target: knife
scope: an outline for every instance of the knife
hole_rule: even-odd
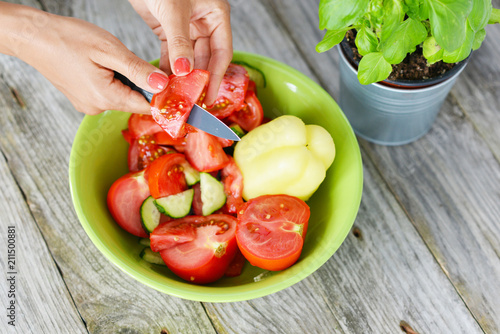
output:
[[[196,104],[192,107],[187,123],[199,129],[215,136],[235,141],[239,141],[240,139],[236,133],[224,123],[212,114]],[[116,71],[114,77],[133,90],[138,92],[145,97],[148,102],[150,103],[154,94],[137,86],[127,78]]]

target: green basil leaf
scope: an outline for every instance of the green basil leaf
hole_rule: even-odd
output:
[[[427,30],[421,22],[410,18],[408,18],[396,28],[392,35],[387,38],[381,45],[381,50],[386,60],[392,64],[398,64],[405,58],[408,53],[415,51],[417,45],[423,42],[427,37]]]
[[[423,55],[427,60],[427,64],[432,64],[438,61],[442,60],[443,56],[444,49],[441,48],[438,44],[433,36],[430,36],[424,41],[422,46],[423,50]]]
[[[494,8],[492,8],[491,14],[489,18],[488,24],[491,24],[500,23],[500,9]]]
[[[328,30],[321,41],[316,45],[316,51],[320,53],[324,52],[330,49],[341,42],[344,38],[349,28],[344,28],[346,29],[338,30]]]
[[[371,52],[376,52],[379,44],[378,39],[376,35],[372,29],[365,27],[361,27],[357,32],[355,43],[358,49],[358,52],[363,56]]]
[[[325,29],[332,30],[341,30],[353,24],[361,17],[365,14],[368,8],[369,0],[352,0],[348,1],[340,0],[321,0],[319,4],[319,29],[321,30]]]
[[[443,55],[443,61],[447,63],[455,63],[460,61],[468,57],[472,49],[474,40],[475,33],[471,27],[468,20],[466,22],[466,35],[464,41],[459,48],[452,51],[451,52],[445,49]]]
[[[361,84],[365,85],[384,80],[389,76],[392,71],[392,67],[390,63],[385,60],[381,52],[374,52],[368,54],[361,59],[358,66],[358,79]]]
[[[382,27],[381,36],[381,43],[391,36],[399,24],[403,21],[405,14],[403,9],[402,2],[397,0],[388,0],[384,2],[384,22]]]
[[[484,28],[476,32],[473,40],[472,49],[475,50],[479,49],[479,48],[481,45],[486,36],[486,31]]]
[[[472,2],[468,0],[424,0],[425,11],[429,14],[429,18],[431,25],[432,34],[436,39],[437,41],[445,50],[452,51],[460,47],[464,42],[466,35],[465,23],[468,15],[472,8]]]
[[[405,0],[404,3],[404,9],[406,13],[410,18],[421,21],[427,19],[426,17],[423,17],[422,9],[423,7],[423,0]]]
[[[469,22],[471,27],[474,32],[477,32],[482,29],[487,25],[489,18],[491,14],[492,7],[491,0],[473,0],[473,4],[471,12],[468,17]]]

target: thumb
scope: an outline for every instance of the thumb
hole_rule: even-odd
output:
[[[148,62],[138,57],[132,52],[125,47],[120,41],[111,46],[107,51],[99,52],[93,61],[104,67],[118,72],[126,77],[139,87],[153,93],[157,93],[163,90],[166,86],[169,80],[168,76],[159,69]]]
[[[162,26],[166,36],[170,66],[173,73],[180,76],[187,75],[192,71],[194,62],[194,56],[193,45],[190,38],[190,22],[192,9],[190,1],[162,1],[156,10],[155,16]]]

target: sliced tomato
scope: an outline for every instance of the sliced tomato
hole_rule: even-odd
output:
[[[157,124],[151,115],[136,114],[132,114],[128,121],[128,128],[131,138],[137,138],[141,137],[145,135],[152,135],[158,132],[163,131],[161,127]]]
[[[229,266],[224,274],[224,276],[231,277],[236,277],[240,275],[241,275],[244,266],[247,260],[246,259],[243,255],[239,249],[237,249],[237,251],[233,260],[230,264]]]
[[[243,203],[242,195],[243,187],[243,177],[239,168],[236,164],[234,159],[230,157],[230,161],[221,171],[221,180],[224,186],[224,190],[227,198],[226,203],[227,210],[229,213],[236,214]]]
[[[156,143],[156,144],[161,145],[173,146],[178,145],[185,145],[185,139],[184,137],[178,138],[175,139],[166,132],[162,130],[163,131],[154,134],[154,139]]]
[[[228,121],[239,124],[241,128],[248,132],[252,130],[258,126],[262,124],[264,117],[263,109],[255,93],[249,90],[246,94],[245,99],[245,106],[241,109],[235,112],[228,117]]]
[[[153,96],[151,104],[151,112],[156,122],[173,138],[179,138],[184,136],[187,132],[185,124],[188,118],[193,105],[198,102],[205,90],[209,79],[209,71],[195,69],[186,76],[173,76],[168,83],[166,88],[161,92]]]
[[[183,243],[193,241],[196,237],[196,228],[193,226],[184,223],[180,220],[171,220],[164,223],[160,223],[153,231],[150,236],[150,246],[152,251],[157,252],[164,250]]]
[[[196,231],[196,237],[194,240],[177,244],[161,251],[160,254],[162,258],[171,271],[183,279],[190,282],[198,284],[204,284],[213,282],[222,277],[236,254],[237,246],[235,237],[236,223],[236,218],[228,215],[217,214],[206,216],[188,216],[165,224],[176,224],[176,230],[181,230],[185,228],[188,240],[193,227]],[[157,233],[155,228],[153,234]]]
[[[135,139],[129,147],[128,156],[128,163],[130,172],[134,172],[139,171],[147,167],[156,159],[161,156],[165,154],[173,151],[173,150],[156,144],[153,136],[149,135],[145,135],[137,139]]]
[[[310,215],[310,210],[307,204],[299,198],[287,195],[265,195],[250,200],[243,205],[238,213],[238,223],[236,235],[239,248],[247,260],[253,265],[264,269],[273,271],[286,269],[297,261],[301,253]]]
[[[251,80],[249,80],[248,89],[247,87],[247,92],[249,91],[253,91],[256,95],[257,93],[257,89],[255,81]]]
[[[201,197],[201,188],[200,183],[197,183],[191,187],[194,191],[194,193],[192,205],[192,209],[195,215],[203,215],[202,206],[203,208],[203,203]]]
[[[228,139],[220,137],[216,137],[217,139],[220,143],[223,148],[232,146],[234,142],[233,140]]]
[[[130,144],[132,144],[134,140],[134,139],[129,130],[130,129],[124,129],[123,131],[122,129],[122,134],[125,140]]]
[[[200,130],[196,132],[190,133],[186,138],[186,147],[185,154],[188,161],[196,170],[204,172],[209,172],[221,169],[229,163],[229,159],[227,155],[224,151],[220,142],[216,137]]]
[[[155,199],[179,193],[187,189],[187,186],[182,165],[186,163],[185,155],[178,153],[170,153],[162,156],[155,160],[147,169],[146,174],[147,174],[146,179],[148,180],[150,193]]]
[[[228,68],[222,80],[214,106],[207,110],[220,119],[225,118],[237,110],[241,109],[244,105],[245,94],[247,90],[249,81],[249,76],[247,70],[242,66],[231,63]]]
[[[148,184],[144,177],[144,171],[136,173],[130,173],[123,176],[115,181],[108,192],[107,199],[108,208],[113,218],[123,229],[132,234],[139,237],[146,238],[148,235],[142,227],[140,213],[140,208],[144,200],[151,195],[150,193]]]

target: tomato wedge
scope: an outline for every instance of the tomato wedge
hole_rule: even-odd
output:
[[[263,109],[254,91],[249,90],[246,94],[245,99],[245,106],[241,109],[235,112],[228,117],[228,121],[239,124],[241,128],[248,132],[252,130],[258,126],[262,124],[264,117]]]
[[[230,213],[235,214],[239,211],[239,209],[243,204],[242,194],[243,188],[243,177],[239,168],[232,157],[230,157],[230,162],[221,171],[221,180],[224,186],[224,191],[227,197],[226,204],[227,211]]]
[[[238,223],[236,235],[238,246],[245,258],[253,265],[268,270],[274,271],[286,269],[297,261],[301,253],[310,215],[310,210],[307,204],[299,198],[287,195],[265,195],[250,200],[243,205],[238,213]]]
[[[230,115],[235,111],[241,109],[244,105],[245,94],[247,90],[249,82],[249,76],[247,70],[242,66],[231,63],[228,68],[222,80],[214,106],[207,110],[213,114],[213,115],[221,119]]]
[[[166,132],[162,130],[163,131],[154,134],[154,139],[156,143],[156,144],[161,145],[175,146],[176,145],[185,145],[185,139],[184,137],[178,138],[175,139]]]
[[[128,129],[129,133],[132,138],[137,138],[141,137],[145,135],[152,135],[158,132],[163,132],[162,128],[157,124],[151,115],[136,114],[132,114],[128,121]]]
[[[171,271],[186,281],[198,284],[212,283],[222,277],[236,254],[237,246],[235,237],[236,223],[236,218],[222,214],[214,214],[207,216],[189,216],[159,225],[152,233],[152,240],[156,240],[160,233],[165,238],[164,231],[171,229],[175,231],[173,236],[166,237],[171,242],[169,247],[160,251],[160,255]],[[195,229],[195,238],[192,240],[193,229]]]
[[[123,130],[122,131],[122,135],[127,142],[127,143],[132,144],[134,140],[134,139],[131,134],[129,130],[130,129],[125,129]]]
[[[136,172],[141,170],[149,166],[154,160],[163,155],[174,150],[160,146],[156,144],[153,136],[149,135],[146,135],[134,140],[129,147],[128,156],[128,164],[130,172]]]
[[[161,92],[153,96],[151,103],[151,112],[154,119],[173,139],[185,136],[187,132],[185,124],[188,118],[193,105],[199,101],[206,88],[209,78],[209,72],[202,70],[196,69],[185,76],[172,76],[165,89]]]
[[[221,143],[216,137],[198,129],[198,132],[189,133],[186,139],[186,148],[185,153],[187,161],[197,170],[203,172],[209,172],[221,169],[229,163],[229,159],[227,155],[224,151]]]
[[[224,276],[229,277],[236,277],[240,275],[241,275],[244,266],[247,260],[246,259],[243,255],[239,249],[237,249],[236,255],[232,261],[224,274]]]
[[[161,156],[157,159],[147,168],[146,173],[147,174],[146,179],[148,180],[150,193],[155,199],[179,193],[187,189],[187,186],[182,165],[187,163],[184,155],[179,153],[172,153]]]
[[[123,229],[132,234],[139,237],[146,238],[148,235],[142,227],[140,213],[140,208],[144,200],[151,195],[150,193],[148,184],[144,177],[144,171],[136,173],[130,173],[123,176],[115,181],[108,192],[107,199],[108,208],[113,218]]]

